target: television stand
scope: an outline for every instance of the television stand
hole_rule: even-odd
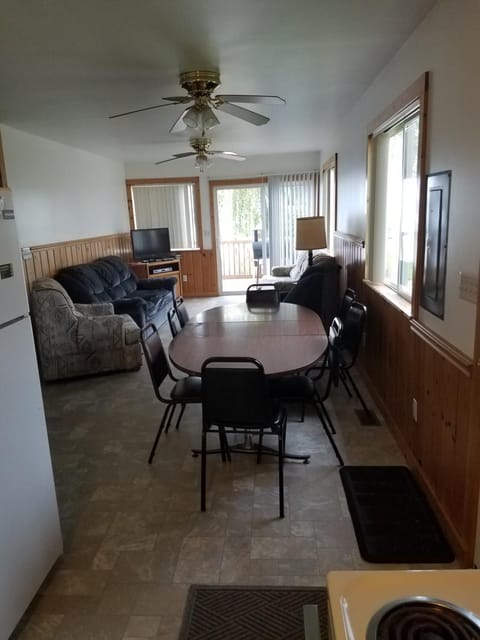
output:
[[[177,278],[177,282],[175,288],[175,293],[176,297],[183,295],[182,290],[182,282],[181,263],[179,258],[172,259],[161,259],[152,261],[132,262],[128,263],[132,271],[141,279],[152,279],[169,277],[173,276]]]

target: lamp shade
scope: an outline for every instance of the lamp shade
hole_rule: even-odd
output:
[[[327,246],[325,224],[325,217],[314,216],[312,217],[307,217],[297,218],[296,223],[296,250],[309,250],[326,248]]]

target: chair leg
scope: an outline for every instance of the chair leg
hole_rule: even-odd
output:
[[[301,409],[300,422],[302,422],[303,424],[305,417],[305,402],[302,401],[301,404]]]
[[[219,436],[220,446],[222,461],[227,462],[225,461],[231,462],[231,455],[229,446],[225,430],[223,427],[219,427]]]
[[[278,477],[279,485],[279,512],[280,518],[285,518],[284,505],[284,477],[283,472],[284,450],[284,437],[285,424],[278,436],[278,465],[279,479]]]
[[[314,399],[314,404],[318,417],[334,451],[340,466],[344,465],[343,459],[339,451],[328,426],[328,422],[329,420],[331,424],[331,420],[325,407],[322,401],[315,401]],[[328,416],[328,421],[324,418],[324,415]],[[322,416],[322,410],[325,413]]]
[[[206,511],[206,431],[202,429],[201,450],[201,511],[204,512]]]
[[[180,404],[181,408],[176,422],[175,429],[178,430],[179,428],[180,422],[184,413],[186,405],[185,404],[185,403]]]
[[[171,411],[172,405],[168,404],[165,409],[154,441],[148,460],[148,464],[152,464],[152,463],[156,450],[159,439],[164,429],[167,417],[168,414],[169,416]]]
[[[330,372],[328,380],[326,389],[322,396],[318,393],[317,387],[315,387],[315,395],[314,397],[316,402],[319,403],[324,413],[324,417],[329,429],[331,434],[336,434],[336,430],[331,419],[329,414],[324,405],[324,400],[328,399],[333,381],[332,380],[332,372]]]
[[[352,386],[356,395],[362,406],[362,407],[367,414],[371,412],[370,411],[367,406],[355,382],[354,381],[352,376],[348,370],[345,370],[345,374],[347,377]]]
[[[170,428],[173,415],[176,407],[175,403],[171,403],[168,408],[168,411],[167,416],[165,422],[166,426],[165,427],[165,433],[168,433]]]
[[[349,397],[352,398],[352,394],[347,382],[347,379],[346,372],[342,370],[340,372],[339,378],[343,385]]]
[[[262,456],[263,436],[263,431],[259,431],[259,437],[257,447],[257,464],[261,463]]]

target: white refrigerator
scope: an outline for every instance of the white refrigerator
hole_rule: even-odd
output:
[[[8,638],[36,593],[47,574],[62,551],[62,541],[47,431],[33,337],[11,193],[3,188],[0,192],[0,639]]]

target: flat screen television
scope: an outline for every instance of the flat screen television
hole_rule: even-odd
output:
[[[150,261],[159,260],[172,257],[170,243],[169,228],[151,228],[149,229],[139,229],[131,230],[131,238],[133,255],[134,261]]]

